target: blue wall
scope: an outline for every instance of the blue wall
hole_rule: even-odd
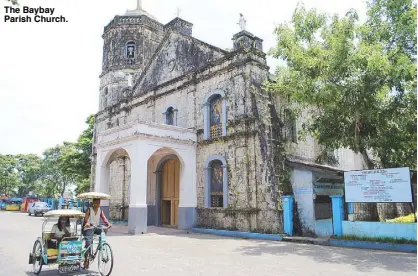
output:
[[[315,234],[318,236],[329,236],[333,235],[333,226],[332,219],[323,219],[321,220],[316,220],[315,223]]]
[[[366,237],[377,238],[388,237],[396,239],[400,239],[402,238],[410,240],[417,240],[417,223],[397,223],[377,222],[355,221],[343,221],[342,224],[343,235],[353,235],[361,237]]]

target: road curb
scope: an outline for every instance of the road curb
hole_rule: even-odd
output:
[[[221,236],[233,237],[238,238],[256,239],[263,240],[280,241],[283,239],[283,235],[279,234],[263,234],[259,233],[243,232],[236,231],[222,230],[211,229],[199,228],[191,228],[190,231],[195,233],[210,234]]]
[[[385,243],[362,241],[347,240],[331,239],[333,238],[323,240],[316,238],[290,237],[282,234],[268,234],[245,232],[212,229],[200,228],[191,228],[190,231],[194,233],[209,234],[228,237],[262,240],[281,241],[289,243],[310,244],[324,246],[342,247],[351,248],[367,249],[399,252],[412,253],[417,253],[417,246],[410,244],[399,244]]]
[[[381,250],[388,251],[392,251],[410,253],[417,253],[417,245],[407,244],[380,243],[380,242],[357,241],[351,240],[346,240],[330,239],[328,242],[329,246],[340,247],[358,248],[365,249]]]

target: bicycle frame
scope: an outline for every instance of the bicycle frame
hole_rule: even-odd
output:
[[[96,256],[99,251],[101,252],[103,247],[103,245],[106,241],[106,235],[104,229],[106,228],[102,228],[102,231],[99,237],[100,238],[95,238],[93,233],[93,240],[91,244],[81,252],[82,259],[83,258],[85,258],[85,254],[90,251],[90,258],[93,262]],[[94,245],[97,245],[96,250],[94,252],[93,248]],[[98,239],[98,243],[97,241]]]

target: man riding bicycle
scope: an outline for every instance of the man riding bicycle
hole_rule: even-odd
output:
[[[106,232],[112,226],[107,219],[100,207],[100,199],[93,199],[93,207],[89,207],[86,212],[84,219],[84,229],[83,234],[86,239],[86,248],[92,244],[93,238],[93,234],[100,235],[103,230],[100,226],[100,219],[105,223],[107,227],[104,231]],[[85,255],[84,265],[84,269],[89,269],[89,251],[87,251]]]

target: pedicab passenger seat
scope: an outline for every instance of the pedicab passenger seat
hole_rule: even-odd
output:
[[[58,249],[56,248],[48,248],[48,244],[51,239],[51,232],[43,232],[43,240],[46,246],[47,250],[47,255],[48,259],[56,259],[58,256]]]

